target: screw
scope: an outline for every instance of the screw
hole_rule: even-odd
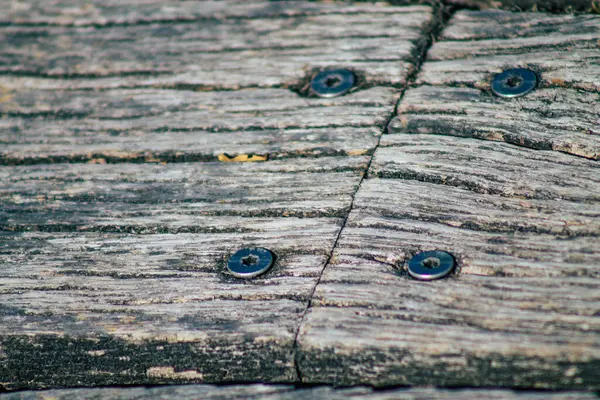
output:
[[[231,274],[236,277],[249,279],[265,273],[272,267],[274,260],[274,255],[270,250],[263,248],[245,248],[238,251],[230,257],[227,267]]]
[[[319,73],[312,79],[311,86],[313,92],[320,97],[334,97],[346,94],[355,84],[356,78],[353,72],[346,69],[336,69],[334,70],[326,70]]]
[[[515,69],[509,69],[499,74],[495,75],[491,83],[491,91],[497,96],[506,98],[510,98],[523,96],[532,91],[537,85],[538,79],[536,73],[528,69],[517,68]]]
[[[426,251],[415,254],[408,262],[408,273],[414,278],[420,280],[433,280],[443,278],[449,275],[455,268],[455,259],[450,253],[443,251]]]

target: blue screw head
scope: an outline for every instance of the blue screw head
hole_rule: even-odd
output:
[[[446,277],[454,271],[456,263],[454,258],[450,253],[443,251],[425,251],[415,254],[408,262],[408,273],[415,279],[428,281]]]
[[[265,273],[273,266],[274,260],[274,255],[270,250],[263,248],[245,248],[238,251],[230,257],[227,266],[229,273],[235,277],[249,279]]]
[[[521,68],[507,69],[501,73],[495,75],[491,83],[491,91],[497,96],[507,98],[511,98],[523,96],[527,94],[537,87],[538,80],[537,75],[532,70]]]
[[[319,73],[312,79],[311,88],[314,93],[320,97],[327,97],[325,98],[340,96],[346,94],[355,85],[356,79],[354,73],[346,69],[334,69],[332,70],[326,70]]]

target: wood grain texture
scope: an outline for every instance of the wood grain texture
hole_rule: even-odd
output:
[[[368,159],[363,156],[346,159],[337,157],[253,163],[115,164],[68,164],[3,167],[1,251],[2,362],[0,383],[8,388],[65,386],[84,381],[86,385],[199,381],[264,380],[295,381],[292,347],[300,318],[338,233]],[[245,282],[229,277],[225,271],[226,258],[241,247],[263,246],[271,249],[279,256],[277,266],[263,278]]]
[[[183,1],[172,5],[146,0],[133,9],[131,3],[16,2],[0,16],[0,36],[7,45],[0,52],[0,305],[0,386],[7,389],[48,387],[244,381],[344,384],[466,386],[596,390],[600,388],[600,285],[598,152],[597,17],[530,14],[531,22],[507,12],[459,12],[432,48],[414,87],[406,92],[388,132],[376,147],[402,87],[413,72],[435,21],[430,7],[392,7],[303,2],[207,2]],[[202,396],[294,398],[482,398],[540,398],[538,394],[498,391],[390,390],[314,388],[294,391],[286,387],[198,387]],[[460,263],[457,276],[427,284],[409,280],[402,266],[413,253],[426,249],[450,250]],[[523,99],[505,101],[490,97],[486,84],[494,73],[511,66],[530,66],[542,76],[541,88]],[[358,88],[346,97],[324,100],[296,94],[321,67],[351,67],[360,79]],[[226,274],[225,263],[231,252],[246,246],[265,246],[277,253],[277,264],[267,276],[243,282]],[[157,396],[198,397],[192,387],[143,389]],[[591,393],[555,394],[588,398]]]
[[[496,9],[500,8],[515,11],[539,11],[562,12],[575,12],[573,11],[599,13],[600,11],[600,4],[595,0],[444,0],[443,3],[455,6],[482,9]]]
[[[330,387],[302,388],[295,389],[291,386],[279,385],[240,385],[222,386],[200,385],[171,386],[151,388],[111,388],[55,390],[31,392],[24,392],[0,395],[1,400],[46,400],[50,398],[58,400],[72,400],[84,398],[91,400],[117,400],[170,399],[175,398],[185,400],[205,399],[211,400],[252,399],[279,400],[305,400],[322,399],[341,400],[345,399],[384,400],[398,399],[403,400],[478,400],[483,398],[493,400],[511,400],[515,399],[532,400],[574,400],[595,399],[594,393],[584,392],[514,392],[506,390],[449,390],[426,388],[374,390],[370,388],[364,387],[334,389]]]
[[[594,57],[597,52],[600,35],[600,15],[560,15],[537,13],[517,13],[495,10],[488,11],[460,11],[456,13],[442,33],[439,40],[428,50],[427,63],[423,67],[417,80],[417,84],[448,85],[459,85],[487,89],[492,75],[506,68],[515,67],[529,67],[539,73],[542,88],[572,88],[597,93],[600,89],[597,77],[599,71]]]
[[[305,319],[299,340],[301,350],[299,364],[305,381],[344,384],[368,382],[378,385],[403,384],[429,384],[459,386],[499,386],[557,388],[598,388],[597,368],[600,364],[599,317],[600,297],[598,235],[598,202],[577,202],[524,199],[477,193],[467,189],[445,185],[441,179],[436,183],[399,179],[374,178],[363,182],[329,267],[325,270],[312,302],[313,307]],[[423,283],[407,278],[401,266],[418,250],[449,250],[459,261],[460,276],[442,281]],[[561,229],[572,224],[584,229],[578,232]],[[398,148],[395,160],[402,160],[403,149]],[[454,161],[457,166],[466,165],[459,159]],[[427,161],[420,161],[421,167],[427,169]]]
[[[219,155],[256,154],[274,159],[307,156],[367,154],[373,150],[385,124],[391,116],[398,94],[394,88],[375,87],[335,99],[303,98],[286,89],[255,89],[211,92],[171,91],[152,89],[128,90],[115,90],[104,92],[69,91],[65,92],[19,91],[9,100],[0,105],[0,111],[7,117],[0,120],[1,138],[0,162],[7,164],[72,161],[79,162],[101,159],[111,162],[136,161],[216,161]]]
[[[78,26],[93,25],[100,26],[120,24],[139,24],[155,22],[169,22],[224,19],[286,18],[300,16],[331,14],[387,13],[398,11],[389,8],[387,3],[383,2],[372,4],[342,4],[295,1],[268,2],[261,0],[242,1],[238,0],[190,0],[168,3],[161,0],[128,0],[124,1],[110,0],[94,0],[90,1],[80,0],[71,1],[63,0],[50,0],[42,3],[30,0],[21,0],[17,2],[3,2],[0,6],[2,24],[17,25],[57,25]]]
[[[421,34],[432,22],[432,9],[424,6],[403,7],[357,6],[302,2],[281,3],[261,2],[256,5],[277,10],[289,10],[289,15],[273,14],[266,18],[232,19],[215,19],[197,22],[162,21],[139,25],[97,27],[5,26],[0,29],[0,38],[6,45],[0,60],[0,74],[7,75],[0,82],[3,87],[69,88],[136,87],[175,87],[195,85],[205,88],[236,89],[242,87],[285,87],[297,85],[315,69],[337,67],[352,68],[363,77],[365,84],[402,85],[407,74],[412,72],[415,48],[423,47],[428,37]],[[314,10],[317,15],[304,15],[303,8]],[[254,5],[241,2],[236,5],[246,9]],[[70,78],[64,81],[38,78]],[[229,2],[215,2],[225,8]],[[195,2],[179,2],[180,6]],[[197,4],[195,8],[200,10],[205,7]],[[21,78],[14,82],[13,75]],[[128,6],[120,3],[118,8]],[[325,14],[318,15],[321,8]]]
[[[298,2],[153,2],[99,2],[89,5],[54,1],[41,3],[12,2],[2,14],[0,62],[0,315],[0,387],[5,389],[202,382],[297,382],[294,341],[312,292],[327,261],[373,152],[398,99],[399,91],[422,53],[433,17],[431,7],[392,8],[379,6]],[[357,89],[342,98],[329,99],[301,96],[302,87],[315,72],[323,67],[347,66],[359,77]],[[227,275],[225,262],[239,247],[269,247],[278,258],[271,272],[249,282]]]
[[[461,10],[452,20],[439,41],[432,46],[417,80],[418,87],[408,92],[398,110],[399,115],[389,127],[391,133],[424,133],[473,137],[478,139],[502,141],[539,150],[554,150],[596,160],[600,158],[600,110],[598,78],[600,72],[596,60],[600,35],[600,16],[559,16],[540,14],[515,14],[502,11],[470,12]],[[527,67],[537,72],[540,78],[538,89],[524,97],[513,99],[503,99],[490,94],[489,83],[495,73],[514,67]]]
[[[372,163],[371,176],[386,178],[403,179],[442,184],[467,189],[480,194],[491,194],[507,198],[526,200],[530,199],[556,201],[558,207],[587,202],[597,202],[600,198],[599,162],[552,151],[533,151],[527,147],[508,145],[502,142],[480,140],[441,135],[411,134],[409,135],[383,135],[379,149]]]
[[[518,39],[469,39],[469,34],[494,36],[496,23],[484,24],[500,13],[459,12],[439,42],[434,43],[416,86],[407,90],[398,107],[398,114],[374,155],[368,177],[360,186],[329,266],[325,269],[300,332],[298,365],[305,383],[396,385],[479,386],[560,389],[600,389],[600,283],[598,150],[600,142],[594,132],[585,132],[597,122],[598,93],[568,86],[543,87],[519,100],[499,100],[475,85],[461,82],[461,69],[489,68],[511,46],[524,55]],[[454,275],[441,281],[419,282],[406,274],[406,262],[420,250],[447,250],[455,256],[459,267]],[[434,72],[443,62],[437,58],[452,59],[458,70],[448,68],[446,78]],[[596,68],[585,52],[560,50],[566,55]],[[557,36],[573,39],[568,26]],[[588,17],[575,17],[575,24],[588,24]],[[455,32],[465,33],[459,40],[448,41]],[[478,19],[479,23],[464,22],[467,18]],[[489,48],[492,56],[477,51]],[[542,60],[546,55],[541,51],[535,56]],[[453,53],[440,49],[461,49]]]
[[[64,164],[6,167],[0,169],[0,191],[2,228],[20,230],[61,230],[61,226],[79,230],[98,231],[104,230],[152,232],[152,226],[159,232],[200,232],[250,230],[262,231],[260,220],[249,219],[244,226],[240,218],[306,217],[341,218],[347,214],[351,199],[369,158],[365,156],[351,157],[327,157],[273,161],[265,163],[230,163],[118,164]]]

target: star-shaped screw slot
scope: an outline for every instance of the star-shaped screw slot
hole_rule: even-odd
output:
[[[331,88],[332,87],[338,86],[341,82],[341,79],[337,76],[333,76],[326,79],[325,84],[326,86]]]
[[[425,268],[433,269],[434,268],[438,268],[441,264],[440,259],[435,257],[430,257],[426,259],[422,262],[422,263]]]
[[[258,264],[259,260],[260,259],[256,256],[252,255],[248,255],[248,256],[242,258],[241,260],[243,265],[248,266],[252,266]]]
[[[523,78],[520,76],[515,75],[511,75],[506,79],[506,83],[508,87],[514,88],[522,85],[524,82]]]
[[[409,275],[418,280],[422,280],[426,281],[444,278],[452,274],[456,268],[456,261],[453,255],[445,251],[434,250],[432,251],[423,251],[416,254],[407,262],[407,271]]]
[[[357,79],[353,72],[347,69],[331,69],[329,70],[323,70],[314,77],[310,83],[311,93],[321,97],[334,97],[343,95],[349,92],[356,84]]]
[[[269,249],[258,247],[256,248],[244,248],[239,250],[231,256],[227,264],[227,267],[229,274],[239,278],[250,279],[266,273],[274,264],[275,256]]]

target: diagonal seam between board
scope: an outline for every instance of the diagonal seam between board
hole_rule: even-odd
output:
[[[325,271],[330,264],[337,246],[354,206],[355,198],[363,183],[367,177],[375,154],[380,145],[382,136],[387,132],[389,125],[397,115],[397,110],[402,101],[407,90],[413,86],[429,51],[434,42],[439,36],[454,13],[458,9],[452,8],[448,8],[440,4],[436,3],[434,8],[432,21],[424,27],[423,34],[424,41],[415,49],[414,58],[415,66],[409,74],[402,88],[398,99],[391,114],[384,125],[383,129],[371,153],[363,174],[354,192],[352,193],[350,205],[342,223],[332,247],[308,299],[307,305],[301,317],[294,337],[293,348],[293,361],[296,374],[296,380],[301,383],[304,382],[299,360],[300,351],[299,346],[299,337],[305,318],[312,306],[312,302],[317,288]]]

